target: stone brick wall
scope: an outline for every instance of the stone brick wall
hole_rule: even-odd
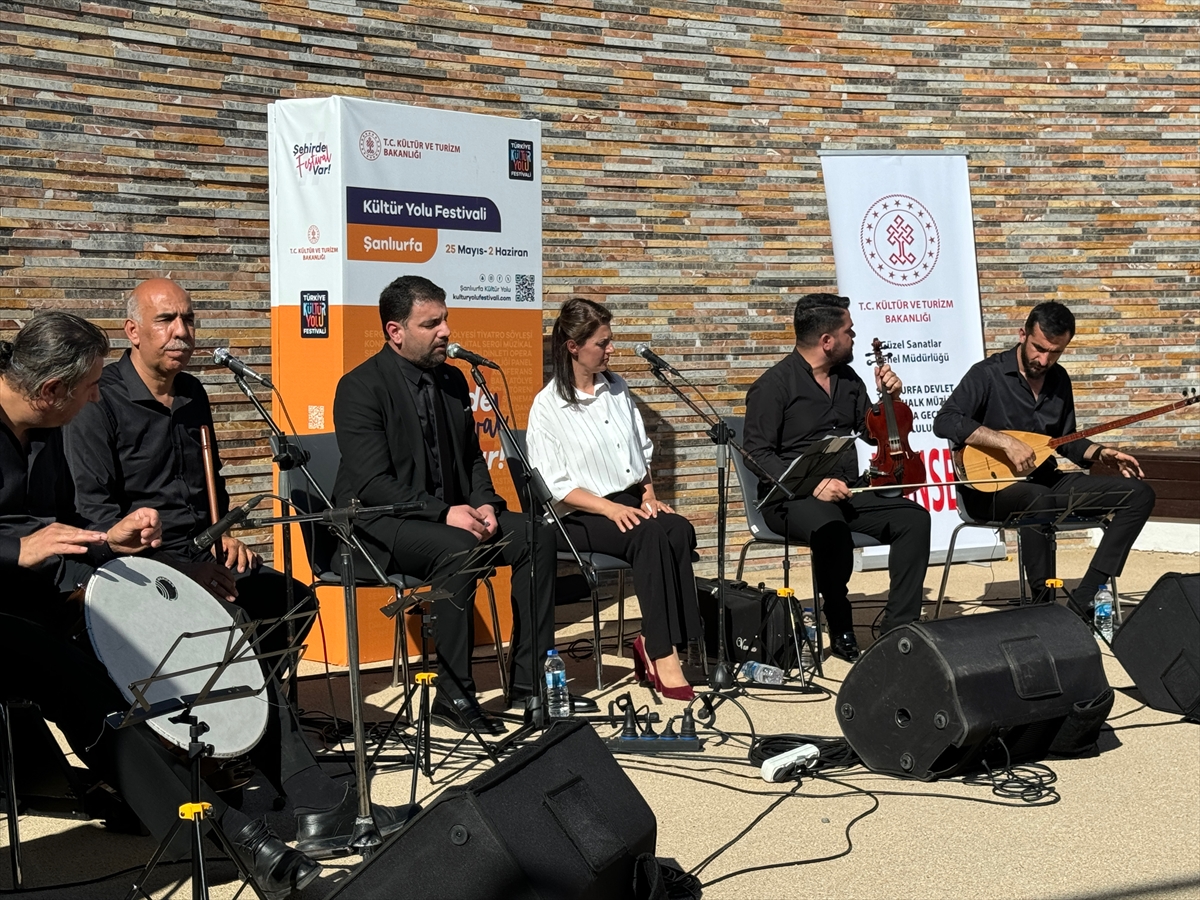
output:
[[[0,332],[10,332],[37,307],[80,311],[119,334],[121,293],[146,276],[168,273],[190,287],[201,312],[201,347],[227,346],[269,366],[265,106],[276,99],[333,93],[543,120],[547,323],[562,300],[577,293],[611,303],[625,349],[644,339],[678,361],[720,406],[739,413],[745,386],[790,346],[790,306],[799,294],[836,283],[817,150],[963,148],[969,155],[987,346],[1004,347],[1027,306],[1046,297],[1065,300],[1081,319],[1069,359],[1084,424],[1163,402],[1165,393],[1197,380],[1197,118],[1196,7],[1171,0],[1114,2],[898,3],[668,0],[652,7],[619,0],[418,3],[171,0],[159,3],[49,1],[0,3]],[[617,362],[640,390],[660,447],[662,491],[696,521],[704,544],[713,543],[713,452],[690,414],[644,376],[641,363],[624,354]],[[213,394],[236,493],[264,489],[270,477],[264,441],[252,411],[220,372],[197,366]],[[1200,434],[1193,412],[1129,428],[1120,440],[1197,450]]]

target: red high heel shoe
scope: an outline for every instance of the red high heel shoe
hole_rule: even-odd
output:
[[[695,695],[692,685],[686,685],[673,687],[664,685],[660,680],[646,652],[643,638],[640,634],[633,642],[635,674],[641,684],[646,684],[648,675],[649,683],[662,697],[675,700],[688,701],[694,699]]]

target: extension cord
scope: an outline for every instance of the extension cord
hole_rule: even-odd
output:
[[[683,752],[698,752],[702,750],[702,740],[697,737],[678,737],[665,739],[660,736],[648,738],[640,736],[636,738],[616,738],[608,740],[606,743],[611,752],[650,753]]]
[[[761,766],[761,776],[765,782],[776,783],[784,781],[801,768],[807,768],[819,758],[819,749],[813,745],[805,743],[785,752],[776,755],[764,761]]]

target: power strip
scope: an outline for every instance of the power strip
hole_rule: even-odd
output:
[[[606,743],[611,752],[646,753],[689,752],[698,752],[702,750],[703,740],[697,737],[684,737],[676,736],[664,738],[660,735],[649,737],[621,737],[610,739]]]
[[[784,781],[793,776],[799,769],[809,767],[819,758],[819,749],[813,745],[806,743],[772,757],[763,762],[761,768],[761,775],[764,781],[771,783],[776,783]]]

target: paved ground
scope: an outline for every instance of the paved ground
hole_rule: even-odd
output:
[[[988,786],[953,780],[925,784],[872,774],[860,768],[805,782],[791,794],[761,780],[745,758],[746,719],[728,703],[720,709],[716,725],[731,737],[708,736],[706,751],[694,759],[620,758],[625,770],[657,815],[658,853],[691,870],[731,841],[701,872],[705,898],[1049,898],[1200,897],[1200,727],[1145,707],[1127,675],[1106,651],[1105,668],[1118,697],[1096,753],[1088,758],[1051,761],[1058,801],[1051,806],[998,801]],[[42,885],[97,878],[144,862],[154,848],[149,839],[108,834],[99,824],[26,816],[21,819],[28,885]],[[755,689],[742,703],[757,733],[839,734],[832,700],[849,667],[830,659],[822,684],[831,694],[800,697]],[[970,602],[948,605],[945,615],[987,614],[1016,593],[1015,564],[1003,561],[989,566],[961,565],[952,574],[949,596]],[[1119,587],[1134,601],[1165,571],[1198,571],[1200,557],[1135,552]],[[684,704],[659,699],[629,682],[629,658],[605,657],[606,678],[613,684],[599,698],[603,704],[625,691],[667,716],[681,714]],[[869,643],[869,626],[882,606],[885,574],[857,574],[852,584],[861,643]],[[417,793],[426,802],[451,783],[464,783],[487,766],[472,755],[460,754],[445,761],[432,782],[421,779]],[[300,702],[313,717],[330,710],[330,696],[345,714],[345,678],[304,680]],[[398,803],[408,799],[409,772],[390,762],[380,768],[371,788],[376,802]],[[125,895],[129,875],[74,888],[30,892],[29,897],[106,899]],[[368,721],[388,720],[400,701],[382,672],[367,676]],[[153,881],[154,898],[190,897],[185,864],[163,868]],[[358,860],[333,861],[304,897],[317,900],[330,892]],[[233,868],[223,860],[210,866],[214,900],[234,896]],[[269,811],[273,792],[256,781],[247,792],[247,811]],[[591,659],[568,660],[577,691],[593,685]],[[1091,550],[1064,549],[1059,570],[1081,573]],[[289,810],[268,815],[285,838],[294,830]],[[560,607],[560,623],[585,621],[586,607]],[[481,660],[476,669],[495,694],[495,665]],[[586,625],[563,624],[560,647],[588,629]],[[722,876],[757,866],[776,866],[722,880]],[[940,568],[926,579],[930,595],[936,591]],[[808,573],[800,569],[794,583],[807,585]],[[838,858],[806,865],[783,865],[828,857]]]

